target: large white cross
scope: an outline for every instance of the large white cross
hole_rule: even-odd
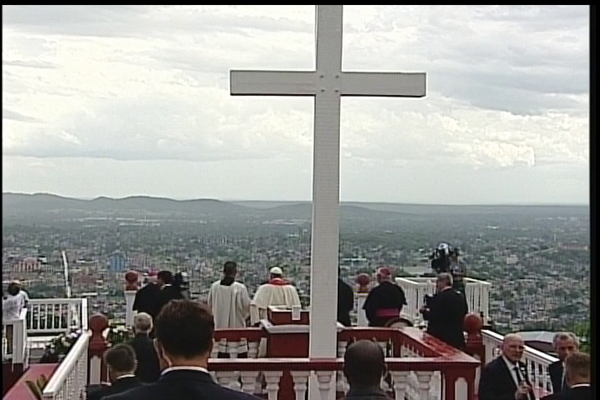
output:
[[[337,347],[336,322],[337,316],[337,285],[339,242],[339,184],[340,146],[340,96],[424,97],[426,89],[426,73],[388,73],[342,72],[342,52],[343,18],[341,5],[316,6],[316,71],[230,71],[231,95],[315,96],[314,113],[315,117],[314,136],[311,269],[310,339],[309,354],[310,358],[336,357]]]

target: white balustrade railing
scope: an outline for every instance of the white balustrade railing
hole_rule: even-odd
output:
[[[28,364],[27,332],[26,325],[26,320],[27,310],[23,308],[19,319],[11,320],[3,320],[2,323],[3,327],[2,332],[2,359],[5,360],[11,359],[13,364],[24,364],[24,368],[26,368]]]
[[[319,362],[312,363],[309,359],[290,359],[286,361],[282,359],[277,360],[278,366],[274,365],[272,359],[246,360],[235,365],[235,371],[231,370],[231,364],[226,369],[222,363],[227,361],[214,359],[209,361],[209,369],[215,370],[216,381],[223,386],[231,388],[232,381],[238,379],[242,381],[241,390],[249,394],[260,395],[266,394],[269,400],[283,399],[288,400],[305,400],[309,381],[313,376],[318,383],[315,388],[319,399],[326,400],[336,397],[333,391],[346,393],[347,389],[342,391],[331,383],[336,379],[336,373],[340,373],[343,365],[342,359],[320,360],[328,365],[318,365]],[[405,366],[398,368],[400,358],[386,358],[390,372],[390,379],[391,385],[382,384],[383,389],[397,400],[431,400],[442,399],[441,386],[434,383],[436,374],[441,375],[441,371],[445,368],[449,370],[449,366],[444,367],[441,362],[439,367],[434,367],[430,370],[407,370]],[[466,383],[463,378],[456,382],[454,390],[456,399],[464,400],[468,399],[466,392]],[[284,371],[289,371],[293,382],[286,392],[282,392]],[[411,363],[418,364],[417,357],[406,361],[406,366]],[[261,381],[261,390],[257,390],[254,383],[257,379]],[[415,384],[410,383],[410,376],[414,376]],[[261,365],[253,365],[246,362],[254,362]],[[240,374],[236,379],[236,372]],[[267,367],[261,370],[262,365]]]
[[[537,392],[540,397],[551,392],[552,389],[548,366],[559,359],[537,350],[529,346],[525,346],[523,354],[522,361],[526,363],[528,376]],[[501,354],[501,348],[504,336],[498,333],[488,330],[482,330],[482,338],[485,349],[485,353],[486,363],[488,363]]]
[[[30,335],[41,334],[58,334],[67,331],[71,328],[78,328],[87,329],[88,320],[87,299],[76,298],[65,298],[63,299],[30,299],[28,308],[27,319],[27,330]]]
[[[91,335],[91,332],[86,330],[82,333],[52,376],[42,392],[42,396],[43,400],[74,400],[85,399],[86,388],[88,383],[88,348]]]
[[[403,277],[401,278],[396,278],[396,283],[404,290],[408,305],[407,303],[401,312],[411,318],[413,323],[416,325],[424,321],[419,310],[424,304],[424,299],[425,295],[433,295],[436,291],[435,278],[423,277]],[[467,301],[469,313],[483,313],[484,317],[484,324],[490,320],[489,313],[489,293],[491,289],[491,283],[470,278],[465,278],[465,296]]]

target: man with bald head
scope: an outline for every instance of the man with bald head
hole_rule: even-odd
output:
[[[509,334],[504,337],[502,348],[502,354],[498,357],[487,364],[482,370],[480,378],[478,396],[479,400],[536,400],[531,383],[527,377],[526,366],[521,360],[524,350],[524,341],[522,337],[517,334]]]
[[[344,363],[343,372],[350,386],[350,388],[345,398],[347,400],[356,400],[389,399],[381,387],[381,380],[387,370],[385,362],[385,357],[382,349],[377,342],[369,340],[360,340],[351,344],[347,349],[344,356]]]

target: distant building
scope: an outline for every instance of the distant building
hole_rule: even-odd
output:
[[[577,243],[558,243],[558,248],[562,250],[581,251],[588,251],[589,249],[590,248],[586,245]]]
[[[22,272],[31,272],[40,271],[42,268],[42,262],[34,257],[27,257],[21,260],[14,264],[11,271],[19,273]]]
[[[115,251],[109,258],[109,270],[115,272],[119,272],[127,270],[129,267],[129,261],[123,253],[119,251]]]
[[[511,254],[506,259],[506,264],[509,265],[513,265],[517,264],[519,260],[517,255]]]

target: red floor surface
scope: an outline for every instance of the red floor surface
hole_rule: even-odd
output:
[[[26,384],[26,380],[35,380],[43,374],[49,379],[57,368],[58,368],[59,364],[31,364],[28,369],[15,384],[6,394],[3,398],[3,400],[36,400],[35,397]]]

